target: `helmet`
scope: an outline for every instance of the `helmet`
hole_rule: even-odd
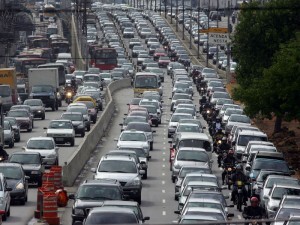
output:
[[[227,138],[224,136],[222,139],[222,141],[227,141]]]
[[[236,166],[236,171],[239,172],[237,171],[242,171],[242,166],[240,164]]]
[[[206,96],[204,94],[202,97],[202,100],[206,100]]]
[[[259,202],[258,198],[256,197],[251,197],[250,202],[251,202],[251,206],[253,207],[257,207]]]

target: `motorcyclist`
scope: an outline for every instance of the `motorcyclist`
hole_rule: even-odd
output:
[[[71,78],[71,85],[74,90],[73,90],[74,92],[77,88],[77,84],[75,76]]]
[[[225,135],[222,129],[220,129],[222,128],[218,129],[216,133],[214,134],[213,139],[216,140],[222,140],[222,139],[224,136]]]
[[[201,96],[203,97],[199,100],[200,108],[200,113],[202,113],[204,106],[207,102],[207,100],[206,96]]]
[[[227,155],[226,158],[223,159],[223,166],[224,170],[222,174],[222,182],[223,186],[225,183],[224,180],[225,182],[225,177],[227,173],[227,167],[232,166],[230,167],[234,167],[236,163],[236,159],[235,159],[233,150],[229,150]]]
[[[230,146],[227,142],[227,138],[224,136],[222,139],[222,141],[220,145],[218,147],[220,151],[220,154],[218,156],[218,167],[221,167],[222,160],[224,156],[223,153],[226,152],[226,153],[230,150]]]
[[[235,202],[235,198],[238,192],[238,184],[240,181],[242,185],[243,197],[244,197],[243,202],[245,206],[248,199],[248,193],[245,187],[245,186],[248,181],[248,177],[243,173],[242,166],[240,165],[238,165],[235,170],[235,174],[233,174],[232,178],[233,188],[231,197],[231,201]]]
[[[8,154],[4,149],[3,146],[3,144],[0,144],[0,157],[3,157],[4,160],[7,160],[9,155]]]
[[[266,218],[266,213],[265,209],[259,206],[259,201],[257,197],[251,197],[250,201],[251,205],[246,207],[244,207],[244,212],[243,210],[242,216],[246,219],[259,219]]]

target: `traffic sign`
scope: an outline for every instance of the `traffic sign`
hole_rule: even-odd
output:
[[[209,29],[201,29],[200,28],[199,33],[209,33]]]
[[[229,33],[209,33],[208,36],[208,43],[211,44],[217,44],[226,45],[229,41]]]
[[[210,27],[212,28],[205,29],[201,29],[200,28],[199,33],[228,33],[228,28],[222,28],[214,27]]]

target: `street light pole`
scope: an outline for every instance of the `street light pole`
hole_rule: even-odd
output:
[[[160,1],[160,16],[161,14],[161,0]]]
[[[177,16],[176,25],[176,32],[178,32],[178,0],[176,0],[176,18]]]
[[[183,16],[182,29],[182,40],[185,40],[184,35],[184,24],[185,14],[184,16],[185,10],[185,3],[184,5],[185,0],[182,0],[183,6]]]
[[[192,0],[191,0],[190,5],[191,3],[190,10],[190,38],[189,49],[192,49]]]
[[[206,57],[206,67],[208,67],[209,59],[208,51],[209,49],[209,34],[207,34],[207,41],[206,45],[207,49],[206,47],[207,52]],[[211,1],[209,0],[208,11],[208,21],[207,25],[208,23],[207,27],[208,25],[207,29],[209,29],[210,23],[209,24],[210,19],[209,21],[210,7],[210,5]]]
[[[231,54],[230,43],[228,40],[227,45],[227,61],[226,74],[226,78],[228,84],[230,81],[230,62]],[[228,21],[227,19],[228,27],[228,31],[229,35],[231,32],[230,25],[231,27],[230,20],[230,11],[231,13],[230,6],[230,0],[228,0]]]
[[[200,20],[199,22],[200,14],[200,1],[202,0],[199,0],[198,3],[198,13],[197,17],[198,17],[197,21],[198,31],[197,35],[198,35],[197,51],[197,57],[199,60],[200,56]]]
[[[172,17],[173,11],[172,12],[173,7],[173,3],[172,5],[173,1],[171,0],[170,0],[171,8],[171,24],[173,24],[173,21]]]

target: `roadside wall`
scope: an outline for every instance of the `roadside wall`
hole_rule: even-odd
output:
[[[73,154],[68,161],[66,165],[63,166],[63,185],[68,187],[72,186],[77,177],[84,166],[89,159],[91,152],[93,152],[98,143],[103,136],[114,114],[115,108],[114,100],[112,96],[114,92],[124,88],[127,88],[131,86],[131,79],[124,79],[110,83],[105,93],[105,98],[106,106],[100,117],[92,128],[90,132],[85,136],[82,142],[77,149]]]

